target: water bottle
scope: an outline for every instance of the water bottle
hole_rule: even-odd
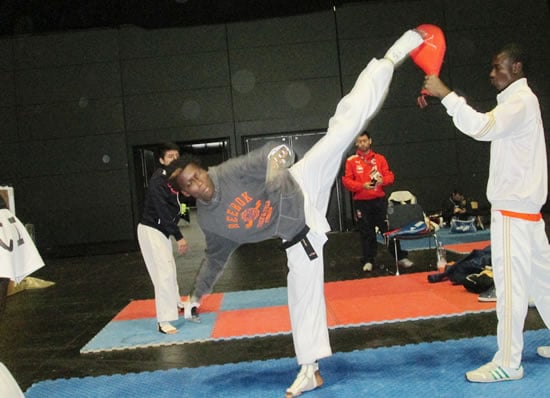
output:
[[[446,255],[446,251],[441,242],[438,241],[437,244],[436,252],[437,256],[437,266],[438,272],[443,273],[447,264]]]

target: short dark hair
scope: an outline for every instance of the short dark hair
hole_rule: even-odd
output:
[[[523,75],[527,76],[527,70],[529,62],[528,63],[527,55],[522,46],[517,43],[509,43],[501,48],[500,53],[506,53],[513,63],[518,62],[522,64]]]
[[[373,138],[372,137],[370,133],[366,130],[365,130],[358,135],[360,136],[365,136],[369,139]]]
[[[180,156],[180,157],[169,164],[166,168],[166,174],[170,183],[175,190],[181,191],[183,187],[179,186],[177,181],[177,177],[188,165],[193,164],[197,166],[201,167],[200,159],[193,155],[185,153]]]
[[[163,159],[167,151],[173,150],[180,151],[180,147],[176,144],[171,142],[166,142],[161,144],[160,144],[157,150],[157,159]]]
[[[459,195],[463,195],[463,191],[460,189],[456,188],[454,189],[453,189],[451,193],[454,195],[459,194]]]

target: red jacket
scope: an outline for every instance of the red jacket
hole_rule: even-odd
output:
[[[371,150],[364,154],[358,150],[355,155],[350,156],[346,161],[345,168],[345,174],[342,178],[343,186],[353,193],[353,200],[369,200],[386,196],[382,187],[392,184],[395,178],[384,156]],[[364,184],[369,182],[378,174],[382,176],[382,183],[377,185],[372,189],[365,189]]]

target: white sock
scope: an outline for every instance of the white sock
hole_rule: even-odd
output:
[[[314,372],[315,371],[319,370],[319,365],[317,361],[316,362],[305,364],[304,364],[300,367],[303,369],[308,368],[312,368]]]
[[[402,62],[409,53],[423,43],[423,39],[417,31],[413,30],[408,30],[395,42],[385,54],[384,58],[390,60],[395,66]]]

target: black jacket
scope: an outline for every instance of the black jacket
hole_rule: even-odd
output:
[[[141,224],[155,228],[164,234],[168,238],[171,234],[177,240],[184,238],[177,225],[180,218],[180,204],[178,200],[178,194],[168,183],[168,179],[163,168],[159,168],[153,174],[150,180],[145,200],[144,208],[141,220]]]

